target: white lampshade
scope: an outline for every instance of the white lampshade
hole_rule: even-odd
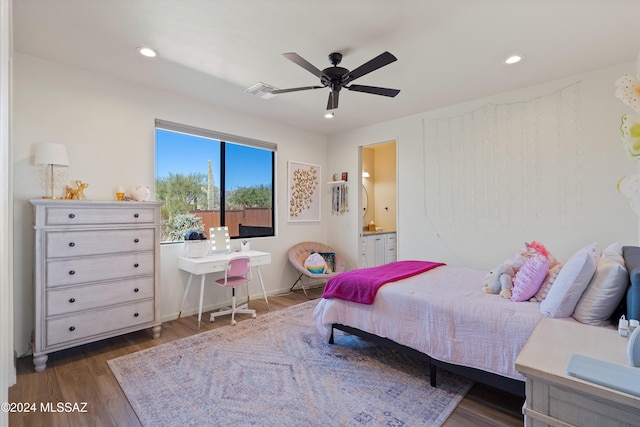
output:
[[[37,165],[46,165],[69,166],[69,161],[66,146],[62,144],[54,143],[37,143],[35,149],[34,163]]]

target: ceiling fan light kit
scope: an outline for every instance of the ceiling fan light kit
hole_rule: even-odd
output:
[[[340,90],[344,88],[348,90],[390,97],[395,97],[401,90],[378,87],[351,84],[354,80],[391,63],[398,59],[390,53],[385,51],[381,54],[351,71],[345,68],[337,66],[342,60],[342,53],[334,52],[329,55],[329,60],[333,66],[321,70],[316,67],[297,54],[292,52],[283,54],[283,56],[321,79],[320,80],[321,85],[299,87],[284,89],[275,89],[270,92],[272,95],[299,91],[319,89],[327,87],[331,90],[328,99],[327,106],[327,110],[334,110],[338,108]],[[328,113],[325,117],[334,117]]]

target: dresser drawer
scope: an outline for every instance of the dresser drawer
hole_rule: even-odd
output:
[[[127,252],[144,251],[150,251],[154,249],[155,243],[155,229],[133,229],[129,230],[106,230],[84,231],[72,231],[46,232],[46,252],[48,259],[57,258]]]
[[[152,300],[132,304],[122,305],[111,308],[70,316],[65,316],[48,320],[46,334],[47,340],[47,346],[52,346],[70,341],[81,340],[96,335],[154,321],[154,304]]]
[[[142,252],[119,255],[51,260],[47,261],[47,277],[46,286],[50,288],[59,286],[101,281],[154,274],[154,252]]]
[[[49,207],[46,211],[46,225],[67,225],[71,226],[84,225],[127,224],[148,223],[150,224],[154,222],[154,207],[148,207],[112,208],[106,207],[102,208],[94,207],[90,208],[69,206],[70,207]]]
[[[95,284],[59,289],[55,289],[47,291],[47,317],[71,313],[145,299],[154,297],[154,276],[147,277]]]

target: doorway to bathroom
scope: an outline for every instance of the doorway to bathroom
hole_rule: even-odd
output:
[[[359,264],[361,268],[371,267],[391,262],[396,261],[397,219],[397,141],[387,141],[360,147],[360,161],[361,179],[360,194],[362,210],[360,220],[360,257]]]

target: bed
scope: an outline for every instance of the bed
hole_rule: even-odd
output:
[[[334,329],[340,330],[427,359],[431,362],[431,385],[436,387],[436,366],[520,396],[525,396],[524,376],[515,370],[515,359],[542,316],[540,302],[512,302],[497,295],[482,293],[481,288],[486,271],[469,268],[443,265],[433,269],[380,287],[372,304],[363,304],[336,298],[322,298],[314,310],[314,316],[318,330],[326,340],[333,343]],[[640,247],[625,247],[625,261],[630,269],[624,272],[628,288],[626,301],[640,301]]]

